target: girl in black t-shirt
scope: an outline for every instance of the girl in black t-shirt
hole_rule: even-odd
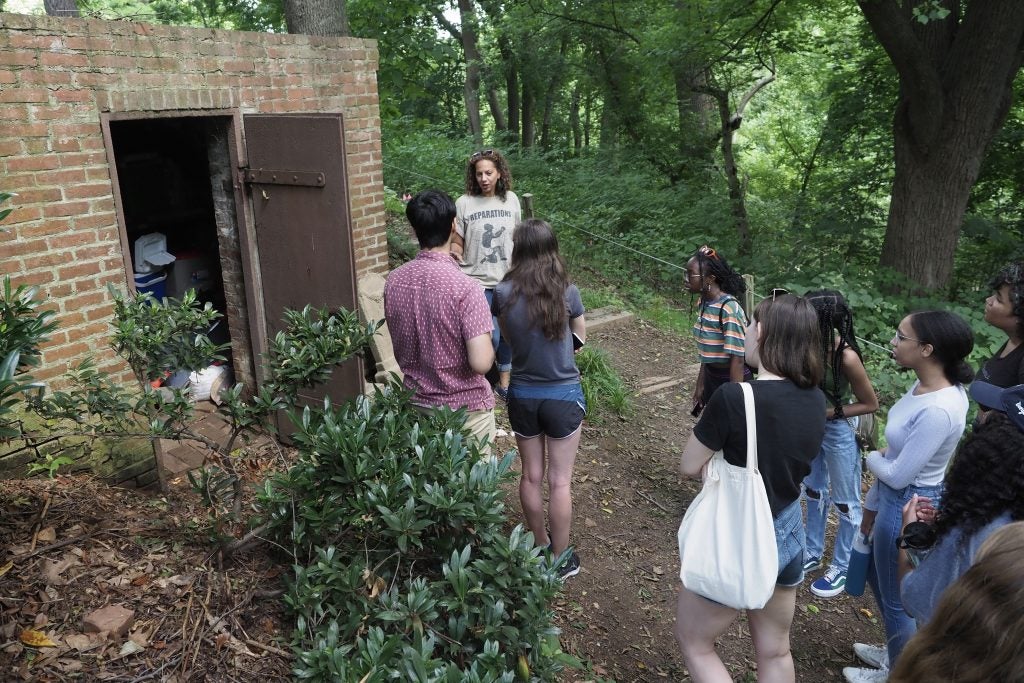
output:
[[[1024,294],[1024,263],[1012,263],[1003,268],[990,282],[992,293],[985,301],[985,321],[1007,334],[1007,340],[995,355],[979,368],[975,379],[1004,388],[1024,384]],[[980,406],[983,411],[989,411],[994,406]]]
[[[825,426],[825,397],[819,387],[823,374],[817,313],[805,298],[787,295],[762,302],[755,313],[756,328],[748,338],[751,344],[756,335],[761,371],[758,380],[751,383],[756,409],[758,461],[774,519],[780,566],[765,570],[776,572],[776,589],[764,608],[747,612],[761,680],[794,681],[795,673],[789,646],[789,633],[795,609],[796,589],[803,579],[804,531],[799,497],[801,484],[820,448]],[[686,476],[699,477],[715,451],[722,450],[728,463],[743,466],[746,459],[746,436],[745,413],[741,388],[733,382],[721,386],[712,396],[681,456],[681,470]],[[680,591],[675,632],[686,664],[695,680],[729,680],[729,675],[715,649],[715,640],[731,626],[739,611],[706,599],[682,586]]]

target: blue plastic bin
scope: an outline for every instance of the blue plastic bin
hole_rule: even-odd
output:
[[[135,273],[134,278],[136,289],[139,294],[147,292],[151,294],[159,301],[166,297],[166,282],[167,276],[165,271],[158,271],[156,272],[143,274]]]

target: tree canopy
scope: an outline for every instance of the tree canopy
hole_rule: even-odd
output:
[[[627,183],[631,172],[646,176],[648,205],[667,206],[659,226],[642,214],[605,226],[672,256],[660,241],[688,243],[698,233],[727,246],[744,259],[756,258],[783,278],[797,269],[842,270],[849,267],[893,273],[891,287],[953,293],[967,269],[956,256],[970,253],[974,269],[989,271],[1001,260],[1021,255],[1022,220],[1020,146],[1024,113],[1019,102],[1024,44],[1024,4],[1014,0],[743,0],[633,0],[346,0],[76,0],[82,14],[249,30],[345,33],[377,40],[380,52],[379,88],[386,152],[407,166],[385,170],[390,185],[415,185],[409,162],[430,167],[446,155],[417,145],[416,136],[457,141],[460,151],[484,144],[496,144],[526,159],[543,159],[548,168],[582,173],[589,158],[603,158],[587,187],[560,188],[559,203],[571,206],[574,194],[589,194],[589,205],[601,205],[611,185]],[[334,12],[332,27],[319,29],[311,19],[329,5]]]

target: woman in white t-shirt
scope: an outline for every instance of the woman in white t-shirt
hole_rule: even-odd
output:
[[[968,399],[963,385],[971,382],[974,372],[965,360],[973,348],[973,333],[969,325],[957,315],[946,311],[925,311],[909,315],[901,321],[891,342],[893,358],[899,366],[915,371],[916,381],[888,412],[885,433],[887,447],[867,454],[867,466],[877,479],[866,495],[861,530],[865,535],[873,534],[873,559],[868,568],[868,580],[879,604],[886,632],[889,665],[894,666],[904,646],[916,629],[915,620],[904,611],[900,596],[897,540],[902,530],[903,506],[915,495],[927,497],[938,507],[947,465],[965,429]],[[887,674],[885,670],[847,668],[843,671],[848,681],[885,681]]]
[[[515,227],[521,219],[521,210],[518,198],[512,190],[512,176],[506,159],[497,150],[486,149],[474,153],[468,158],[465,180],[465,192],[456,202],[457,213],[456,232],[452,239],[451,252],[466,274],[478,280],[484,288],[489,306],[492,302],[494,287],[502,280],[510,265],[513,247],[512,237]],[[495,390],[501,398],[505,399],[510,379],[512,353],[509,345],[501,340],[496,317],[493,321],[492,341],[495,347],[499,380]]]

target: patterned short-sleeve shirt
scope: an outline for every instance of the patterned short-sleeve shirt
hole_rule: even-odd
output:
[[[736,299],[728,295],[723,295],[717,299],[703,305],[693,329],[698,348],[700,362],[716,364],[728,362],[731,356],[745,356],[744,346],[746,319],[742,308]]]
[[[399,267],[387,276],[384,295],[385,316],[392,339],[396,360],[405,375],[404,385],[414,392],[413,403],[430,407],[446,406],[454,409],[464,407],[471,411],[494,408],[494,398],[486,379],[470,368],[466,342],[475,337],[492,332],[492,319],[481,284],[464,274],[448,254],[423,250],[414,260]]]

